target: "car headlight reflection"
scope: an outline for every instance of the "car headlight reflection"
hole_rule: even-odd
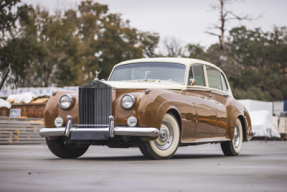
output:
[[[62,127],[63,126],[63,122],[64,122],[62,118],[61,117],[57,117],[54,121],[55,126],[58,127]]]
[[[127,124],[132,127],[136,126],[137,124],[137,118],[133,116],[130,116],[127,121]]]
[[[63,109],[67,109],[71,106],[73,101],[71,96],[67,94],[63,95],[62,95],[59,100],[60,107]]]
[[[134,106],[135,102],[135,97],[133,95],[129,94],[126,94],[122,97],[121,102],[121,106],[125,109],[130,109]]]

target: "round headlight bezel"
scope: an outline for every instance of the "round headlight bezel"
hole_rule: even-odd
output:
[[[127,110],[132,108],[135,104],[135,97],[131,94],[126,94],[122,96],[121,102],[121,106],[125,109]],[[123,104],[123,102],[126,97],[127,97],[131,98],[132,102],[131,101],[131,105],[127,106]]]
[[[59,100],[59,104],[62,109],[68,109],[72,106],[73,102],[72,96],[68,95],[69,94],[65,94],[61,96]],[[68,105],[63,105],[62,101],[63,102],[62,100],[65,96],[69,101],[70,104]],[[68,102],[67,100],[66,102]]]

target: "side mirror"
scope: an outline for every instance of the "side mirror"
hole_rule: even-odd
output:
[[[196,83],[195,79],[191,78],[190,80],[189,78],[189,85],[191,85],[191,86],[196,84]]]

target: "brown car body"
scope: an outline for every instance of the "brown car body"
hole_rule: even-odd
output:
[[[132,82],[134,88],[119,87],[113,87],[112,104],[112,115],[115,120],[115,126],[127,126],[127,119],[131,116],[137,117],[137,127],[153,127],[160,130],[164,116],[167,112],[172,113],[177,120],[180,128],[180,145],[186,145],[198,143],[219,142],[227,141],[233,139],[236,120],[240,119],[243,130],[243,141],[251,140],[252,136],[251,120],[248,112],[241,103],[235,100],[231,93],[226,93],[220,90],[213,89],[209,87],[199,86],[190,86],[186,84],[183,89],[163,88],[136,87],[136,82]],[[67,115],[73,116],[73,123],[78,123],[79,112],[78,105],[78,92],[57,91],[49,100],[44,111],[46,128],[55,128],[54,122],[55,118],[60,117],[64,119],[64,126],[67,122]],[[121,105],[122,96],[127,93],[133,95],[136,101],[134,106],[129,110],[124,109]],[[68,94],[72,96],[73,100],[72,106],[68,109],[62,109],[59,104],[59,99],[63,94]],[[186,59],[185,63],[189,61],[190,65],[187,65],[187,69],[194,64],[199,64],[211,66],[223,72],[211,64],[197,60],[190,60]],[[141,137],[142,140],[154,140],[156,137]],[[151,59],[152,62],[166,61],[163,59]],[[142,60],[134,60],[127,63],[133,63],[142,62]],[[172,59],[172,62],[178,62],[178,59]],[[57,137],[50,137],[51,140]],[[127,64],[123,62],[121,65]],[[102,83],[110,83],[105,81]]]

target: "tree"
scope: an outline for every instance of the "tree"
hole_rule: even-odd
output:
[[[163,49],[162,47],[163,53],[160,54],[166,57],[185,57],[186,49],[186,47],[182,45],[184,43],[178,39],[174,37],[165,37],[163,40]]]
[[[196,44],[190,44],[186,45],[186,47],[188,53],[188,57],[191,58],[204,60],[208,60],[209,56],[207,52],[205,52],[204,47],[203,47],[198,44],[194,45]]]
[[[109,13],[108,6],[99,4],[88,0],[80,3],[77,10],[69,9],[63,15],[59,10],[54,14],[50,14],[47,10],[37,7],[32,11],[28,12],[28,16],[26,20],[19,20],[19,29],[13,31],[14,36],[10,36],[4,46],[0,48],[0,60],[3,64],[2,67],[12,63],[13,83],[17,86],[25,87],[28,86],[75,86],[80,85],[90,80],[94,79],[94,72],[100,70],[100,78],[107,78],[114,65],[122,61],[130,59],[153,56],[158,43],[159,37],[157,33],[143,32],[131,27],[129,20],[123,20],[120,14]]]
[[[34,71],[30,69],[33,62],[35,58],[35,55],[38,55],[40,50],[39,45],[33,37],[27,37],[23,38],[15,38],[8,41],[6,46],[2,47],[0,50],[0,59],[3,63],[3,67],[6,66],[11,63],[12,70],[14,77],[14,83],[16,87],[21,86],[21,87],[26,86],[28,81],[32,80],[34,76]],[[31,78],[25,78],[29,76]]]
[[[143,56],[146,57],[155,57],[158,55],[155,53],[155,49],[157,48],[159,41],[159,34],[157,33],[143,32],[139,32],[139,40],[141,43],[140,48],[141,48],[143,52]]]
[[[18,7],[16,12],[13,12],[12,9],[14,7],[19,3],[22,1],[20,0],[0,0],[0,30],[1,34],[0,39],[0,45],[3,44],[4,38],[7,31],[11,33],[12,31],[12,29],[16,28],[16,21],[20,19],[23,22],[28,20],[28,13],[33,10],[32,6],[30,5],[25,4]]]
[[[228,43],[230,50],[229,57],[233,59],[240,67],[239,71],[240,75],[233,75],[229,77],[230,82],[232,82],[235,97],[240,98],[245,98],[270,101],[287,99],[287,79],[286,77],[287,61],[286,53],[287,49],[287,28],[283,27],[279,28],[275,26],[273,32],[264,32],[260,29],[250,30],[243,26],[240,27],[234,28],[230,31],[230,36]]]
[[[11,11],[17,4],[21,2],[20,0],[0,0],[0,70],[4,70],[11,64],[12,71],[16,71],[15,79],[21,79],[21,76],[23,76],[23,69],[19,66],[16,67],[12,62],[19,62],[22,66],[26,64],[26,61],[30,59],[31,54],[27,52],[30,50],[33,52],[34,48],[29,46],[31,42],[27,39],[20,39],[14,35],[17,31],[17,27],[16,23],[19,21],[23,23],[29,23],[28,14],[34,10],[31,5],[24,4],[17,7],[17,11]],[[20,55],[16,50],[26,52],[23,54],[23,58],[15,57],[14,53]],[[28,49],[25,50],[19,49],[20,47]],[[8,80],[10,82],[13,80],[9,77]],[[10,36],[6,36],[7,32]]]
[[[219,21],[220,19],[220,24],[218,25],[212,25],[214,26],[210,28],[213,29],[219,29],[220,31],[220,33],[219,34],[209,31],[205,32],[208,33],[208,34],[217,36],[219,39],[220,51],[220,55],[219,59],[220,63],[219,67],[223,68],[225,66],[227,59],[227,50],[226,52],[227,47],[225,39],[226,26],[226,22],[230,21],[231,20],[240,20],[238,21],[245,20],[253,20],[250,16],[246,14],[247,15],[240,16],[231,11],[225,9],[226,4],[228,4],[232,3],[232,0],[219,0],[219,6],[217,5],[212,5],[212,8],[215,10],[219,10],[220,16]]]
[[[130,23],[129,20],[123,20],[120,14],[109,13],[107,5],[103,5],[89,1],[82,1],[79,7],[80,15],[78,19],[79,36],[86,44],[89,62],[85,68],[89,80],[94,79],[94,70],[100,70],[101,72],[99,75],[100,78],[107,78],[114,65],[122,61],[130,59],[141,58],[145,56],[151,56],[155,55],[154,52],[159,40],[158,34],[155,33],[141,32],[134,28],[130,27]]]

